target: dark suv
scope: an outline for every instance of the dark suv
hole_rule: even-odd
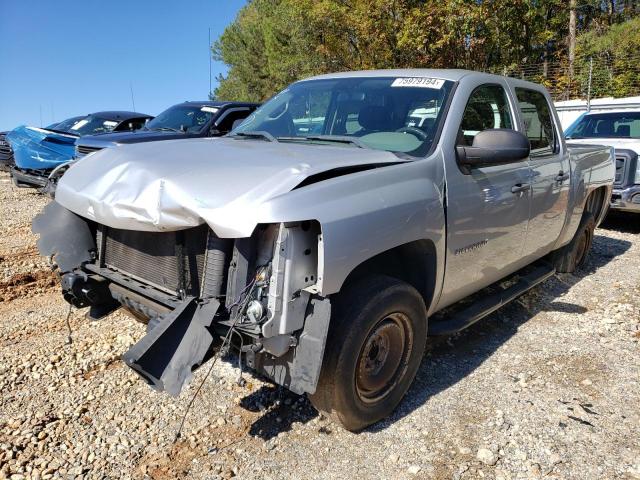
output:
[[[125,132],[86,136],[76,140],[76,159],[89,153],[122,144],[201,137],[214,137],[226,134],[255,110],[260,105],[253,103],[202,101],[188,101],[171,107],[161,113],[142,128],[134,132]]]

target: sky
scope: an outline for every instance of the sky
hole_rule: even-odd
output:
[[[0,131],[12,129],[19,125],[43,126],[74,116],[102,110],[133,110],[131,89],[136,111],[155,115],[171,105],[187,100],[207,100],[209,89],[209,60],[208,37],[210,28],[212,42],[222,33],[244,4],[246,0],[112,0],[108,1],[84,0],[0,0]],[[227,70],[221,62],[211,62],[212,88],[216,86],[215,76]]]

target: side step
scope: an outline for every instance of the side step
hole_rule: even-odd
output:
[[[461,311],[453,314],[445,320],[439,321],[429,325],[428,335],[450,335],[463,330],[485,317],[526,292],[555,274],[555,268],[549,264],[545,263],[541,263],[526,274],[518,274],[519,280],[513,285],[507,288],[498,287],[499,291],[488,294]]]

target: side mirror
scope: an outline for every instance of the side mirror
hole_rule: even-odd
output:
[[[514,130],[508,129],[491,129],[480,132],[475,136],[471,147],[465,146],[457,146],[456,150],[458,162],[465,173],[470,173],[469,169],[475,167],[498,165],[518,162],[528,157],[530,153],[530,143],[527,137],[523,134]]]

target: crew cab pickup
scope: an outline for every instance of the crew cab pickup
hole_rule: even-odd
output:
[[[306,393],[317,408],[331,414],[348,429],[356,431],[389,415],[407,392],[421,362],[428,335],[446,335],[460,331],[557,272],[572,272],[584,262],[596,227],[606,211],[615,171],[611,147],[592,146],[567,147],[549,95],[541,85],[466,70],[374,70],[332,74],[295,82],[266,103],[226,138],[142,143],[99,151],[72,166],[60,181],[55,200],[33,221],[42,255],[55,255],[65,300],[78,307],[90,307],[89,316],[97,320],[122,307],[147,324],[147,333],[123,355],[123,360],[154,388],[176,396],[195,369],[221,347],[237,349],[243,365],[299,394]]]
[[[640,162],[638,158],[640,154],[640,110],[623,109],[625,110],[612,110],[605,112],[588,112],[580,116],[565,132],[565,138],[569,141],[570,145],[595,143],[614,147],[615,151],[616,172],[610,206],[612,210],[640,213]]]

